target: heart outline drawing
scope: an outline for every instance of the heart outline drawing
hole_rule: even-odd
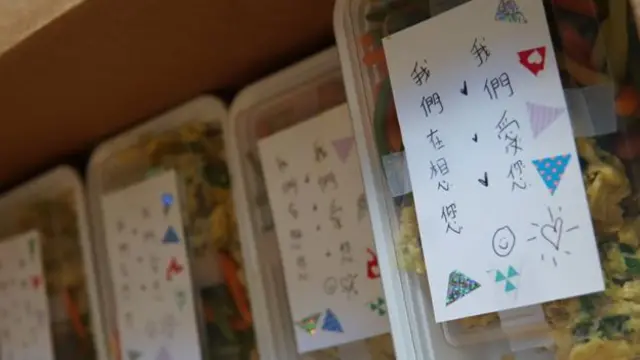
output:
[[[548,242],[558,251],[560,247],[561,237],[562,239],[563,222],[562,218],[558,217],[554,221],[553,225],[549,224],[543,225],[540,230],[542,237]]]

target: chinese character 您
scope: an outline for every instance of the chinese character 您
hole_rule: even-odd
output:
[[[457,207],[455,203],[450,204],[442,207],[441,218],[447,223],[447,227],[446,232],[447,233],[451,231],[457,234],[461,234],[462,227],[457,225],[455,220],[457,219]]]
[[[435,130],[431,129],[427,137],[432,146],[434,150],[440,150],[444,148],[444,144],[441,139],[437,134],[439,130]]]
[[[443,176],[447,175],[449,172],[449,170],[447,162],[445,158],[440,158],[435,161],[437,162],[430,161],[431,179],[435,178],[439,174]]]
[[[507,177],[512,180],[512,192],[517,188],[521,190],[525,190],[527,188],[527,184],[524,180],[524,174],[523,174],[525,166],[523,160],[518,160],[512,164],[511,164],[509,172]]]
[[[491,54],[488,48],[484,43],[485,39],[483,38],[475,38],[472,48],[470,52],[478,62],[478,67],[482,66],[489,58]]]
[[[427,83],[430,76],[430,70],[428,69],[426,60],[423,60],[423,65],[416,61],[413,70],[411,74],[412,79],[416,85],[421,86]]]
[[[498,77],[492,78],[490,81],[488,77],[485,82],[484,91],[487,92],[491,100],[499,99],[499,94],[498,90],[502,88],[508,88],[509,92],[508,98],[514,95],[514,91],[511,83],[509,75],[505,72]]]
[[[439,107],[438,115],[442,113],[444,109],[439,93],[436,92],[431,95],[427,97],[423,96],[421,101],[421,105],[420,105],[423,110],[426,117],[430,117],[429,116],[434,108]]]

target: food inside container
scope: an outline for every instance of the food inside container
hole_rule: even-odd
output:
[[[258,141],[314,117],[344,102],[345,97],[336,49],[331,49],[323,52],[303,62],[249,87],[238,96],[232,107],[228,142],[235,183],[234,189],[246,258],[253,259],[247,266],[253,266],[256,277],[251,279],[253,301],[252,305],[256,314],[256,327],[261,348],[273,349],[268,353],[261,353],[265,358],[321,360],[342,358],[340,349],[336,348],[316,351],[302,355],[297,355],[290,311],[288,306],[283,270],[264,178],[257,148]],[[372,358],[378,360],[395,358],[391,335],[383,335],[366,340],[366,347]],[[280,328],[284,330],[276,334],[267,329]]]
[[[41,246],[44,278],[48,300],[54,355],[56,359],[72,358],[93,359],[104,359],[101,355],[103,335],[100,326],[100,317],[97,307],[96,283],[91,255],[83,187],[79,177],[73,169],[60,167],[4,195],[0,200],[0,210],[3,214],[0,226],[0,238],[7,239],[22,234],[34,231],[38,233]]]
[[[640,89],[640,44],[633,12],[634,1],[555,0],[544,1],[564,86],[569,104],[592,219],[594,223],[606,286],[606,292],[543,304],[546,321],[550,327],[557,359],[633,359],[640,355],[637,325],[639,299],[637,282],[640,227],[637,185],[639,151],[638,132]],[[355,65],[355,82],[362,81],[357,100],[363,103],[361,121],[372,121],[363,127],[373,133],[365,135],[375,142],[375,150],[370,155],[383,163],[386,157],[404,150],[389,81],[381,38],[430,18],[433,4],[442,2],[415,0],[361,1],[345,5],[348,9],[352,33],[346,35],[352,58],[357,56],[361,63]],[[398,213],[398,218],[389,220],[400,225],[394,236],[399,267],[405,272],[423,275],[425,270],[413,200],[410,192],[397,196],[396,184],[387,180],[386,187],[377,190],[386,194],[388,214]],[[477,349],[474,344],[489,343],[514,336],[514,332],[504,333],[498,314],[487,314],[443,324],[448,343],[461,348]],[[572,103],[576,96],[584,103],[579,114]],[[425,291],[414,287],[409,292]]]
[[[202,347],[206,349],[211,359],[254,359],[258,357],[255,345],[253,323],[246,287],[246,282],[231,195],[230,180],[226,162],[221,124],[226,113],[220,102],[202,96],[104,145],[94,155],[90,172],[92,184],[91,190],[94,201],[99,200],[101,195],[125,187],[169,170],[174,170],[183,189],[181,202],[183,211],[182,215],[186,240],[189,247],[194,290],[198,293],[195,309],[201,309],[200,319],[204,330]],[[107,321],[112,337],[112,353],[120,354],[112,298]]]

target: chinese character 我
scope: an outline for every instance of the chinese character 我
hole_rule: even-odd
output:
[[[435,108],[439,107],[438,115],[442,113],[444,109],[439,93],[436,92],[431,95],[427,97],[423,96],[421,101],[421,105],[420,105],[423,110],[426,117],[430,117],[429,116]]]
[[[430,76],[430,70],[428,69],[426,60],[423,60],[423,64],[420,64],[417,60],[415,63],[414,68],[411,74],[412,79],[416,85],[421,86],[427,83]]]
[[[482,66],[489,58],[491,54],[488,48],[484,43],[485,39],[483,38],[475,38],[475,39],[470,52],[478,62],[478,67]]]

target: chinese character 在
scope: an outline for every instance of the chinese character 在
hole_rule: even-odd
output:
[[[485,82],[484,91],[487,92],[491,100],[498,100],[500,95],[499,90],[505,88],[503,89],[508,89],[509,93],[508,97],[514,96],[514,91],[511,83],[509,75],[505,72],[499,76],[491,79],[487,78]]]
[[[439,93],[436,92],[431,95],[427,97],[422,96],[421,104],[420,106],[423,110],[426,118],[430,115],[434,109],[439,108],[438,114],[442,113],[444,109]]]
[[[448,174],[449,170],[447,162],[445,158],[440,158],[435,161],[437,162],[430,161],[431,179],[439,175],[444,176]]]
[[[473,56],[478,62],[478,67],[482,66],[489,58],[491,55],[491,53],[487,46],[484,44],[485,38],[475,38],[474,42],[470,51]]]
[[[438,130],[436,130],[430,129],[430,131],[427,137],[434,150],[440,150],[444,148],[444,144],[441,139],[438,135]]]
[[[412,79],[417,86],[421,86],[427,83],[430,76],[430,70],[428,69],[426,60],[423,60],[423,62],[421,65],[417,60],[415,63],[414,68],[411,74]]]
[[[458,212],[457,207],[455,203],[450,204],[442,207],[441,218],[447,223],[446,233],[452,232],[457,234],[461,234],[462,226],[457,225],[456,221]]]

